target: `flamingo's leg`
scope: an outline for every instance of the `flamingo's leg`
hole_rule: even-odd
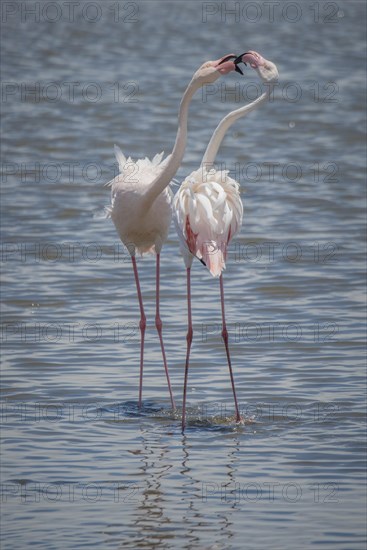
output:
[[[191,269],[189,266],[187,269],[187,298],[188,320],[188,328],[186,340],[187,340],[187,347],[185,367],[184,384],[183,396],[182,417],[182,433],[185,429],[186,419],[186,407],[187,385],[188,378],[189,362],[190,352],[193,336],[192,318],[191,309],[191,288],[190,273]]]
[[[141,334],[140,361],[140,370],[139,393],[139,409],[142,405],[142,395],[143,373],[144,349],[144,343],[146,324],[146,318],[144,310],[141,291],[136,261],[135,254],[132,257],[132,262],[134,273],[137,290],[138,297],[140,310],[140,321],[139,325]]]
[[[226,325],[225,316],[224,298],[223,277],[224,276],[220,275],[220,291],[221,299],[222,321],[222,336],[225,346],[230,376],[233,393],[235,406],[236,416],[236,422],[241,422],[241,417],[239,411],[236,393],[234,380],[228,343],[228,333]]]
[[[176,408],[171,386],[169,375],[164,345],[162,331],[162,321],[160,317],[160,311],[159,306],[160,296],[159,292],[160,288],[160,255],[161,254],[157,253],[156,258],[156,310],[155,323],[158,333],[160,342],[164,365],[169,391],[172,407],[175,411]]]

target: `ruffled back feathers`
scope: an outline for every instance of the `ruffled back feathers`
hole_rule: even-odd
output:
[[[184,240],[189,251],[204,262],[213,276],[218,277],[225,267],[226,253],[229,242],[241,227],[243,214],[243,207],[239,191],[239,184],[233,179],[228,176],[228,171],[217,171],[213,169],[208,172],[202,166],[185,179],[174,199],[174,208],[176,216],[176,225],[181,233],[181,242]]]

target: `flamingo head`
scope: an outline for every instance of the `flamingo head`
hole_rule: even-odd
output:
[[[248,51],[243,54],[235,59],[233,63],[237,66],[240,62],[246,63],[245,64],[249,63],[251,67],[255,69],[258,73],[263,82],[274,82],[278,80],[279,74],[276,65],[270,61],[264,58],[258,53],[254,51]]]
[[[208,61],[203,64],[194,74],[193,79],[203,84],[202,85],[216,81],[220,76],[230,73],[231,71],[235,71],[243,74],[242,70],[233,62],[238,57],[234,54],[229,54],[217,60],[213,61]]]

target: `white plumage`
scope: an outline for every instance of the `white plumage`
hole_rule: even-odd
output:
[[[174,200],[174,208],[177,219],[178,231],[186,246],[182,247],[186,265],[192,261],[192,256],[185,253],[185,247],[193,255],[203,261],[213,276],[218,277],[224,269],[228,244],[241,228],[243,213],[243,207],[239,190],[239,184],[232,178],[228,177],[228,171],[218,171],[214,169],[208,170],[203,166],[191,173],[183,182]]]
[[[211,84],[223,75],[238,69],[232,60],[237,56],[230,54],[215,61],[207,61],[195,72],[182,97],[179,112],[179,123],[174,146],[171,154],[163,160],[163,153],[154,156],[152,160],[146,158],[135,161],[124,156],[119,147],[115,146],[115,153],[119,168],[119,175],[110,182],[111,190],[111,203],[107,209],[107,215],[111,217],[121,240],[127,248],[131,256],[140,308],[140,321],[139,325],[141,334],[140,358],[139,405],[142,406],[142,390],[146,320],[135,255],[141,253],[152,252],[156,254],[156,309],[155,322],[160,341],[163,362],[173,410],[175,405],[170,382],[162,334],[162,324],[159,305],[160,253],[167,236],[172,215],[171,206],[172,196],[168,186],[180,166],[185,150],[187,135],[187,124],[189,104],[195,92],[206,84]]]
[[[149,208],[144,208],[143,199],[145,193],[155,179],[163,173],[170,156],[163,159],[163,152],[154,156],[152,160],[146,158],[133,161],[130,156],[127,160],[118,146],[115,145],[115,155],[119,166],[120,174],[108,183],[111,187],[111,206],[107,208],[107,213],[112,219],[121,240],[131,253],[136,251],[142,254],[147,252],[154,253],[159,253],[167,237],[172,215],[171,203],[172,199],[172,193],[169,187],[165,188],[158,196]]]

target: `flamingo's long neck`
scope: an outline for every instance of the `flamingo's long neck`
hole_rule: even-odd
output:
[[[172,152],[163,172],[152,182],[145,194],[144,199],[144,204],[148,209],[161,192],[167,187],[179,168],[184,155],[187,138],[187,126],[189,106],[192,98],[195,93],[201,86],[201,84],[192,80],[189,84],[185,91],[180,104],[178,122],[178,128],[175,143]]]
[[[231,112],[224,117],[218,125],[213,134],[202,159],[201,166],[205,166],[208,171],[214,163],[220,146],[228,130],[237,119],[245,116],[252,111],[257,108],[262,104],[267,101],[275,85],[268,85],[266,91],[254,101],[249,104]]]

